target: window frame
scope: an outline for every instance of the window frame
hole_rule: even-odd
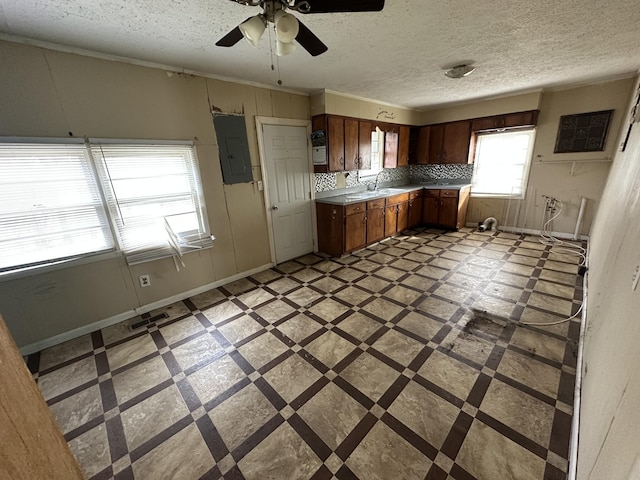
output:
[[[156,245],[132,250],[128,249],[123,239],[122,230],[123,216],[119,205],[125,199],[118,200],[107,162],[105,158],[99,158],[104,154],[104,150],[116,149],[129,147],[142,149],[155,146],[168,147],[188,148],[190,152],[189,158],[185,161],[190,169],[187,175],[190,186],[190,194],[195,204],[195,211],[199,225],[198,230],[191,230],[185,235],[176,234],[168,227],[168,236],[180,241],[178,246],[185,248],[185,252],[189,252],[203,248],[211,248],[213,237],[210,231],[204,193],[204,187],[201,181],[196,149],[191,141],[152,141],[124,140],[97,138],[88,138],[88,144],[102,184],[105,189],[105,198],[118,246],[118,250],[122,252],[129,265],[133,265],[162,258],[173,257],[176,262],[176,269],[181,264],[182,248],[178,248],[169,241],[167,245],[159,245],[163,243],[157,241]],[[129,204],[134,205],[138,202],[129,200]]]
[[[377,125],[374,131],[372,131],[371,150],[371,168],[366,170],[360,169],[358,171],[358,177],[362,180],[370,180],[376,177],[380,172],[384,170],[384,134]],[[374,135],[377,137],[375,154],[377,158],[376,162],[374,163],[374,155],[373,142]],[[374,164],[375,164],[376,168],[374,168]]]
[[[0,279],[22,272],[38,271],[47,266],[64,264],[82,258],[103,258],[116,252],[116,242],[110,227],[110,222],[103,195],[93,164],[82,139],[0,137],[0,149],[6,147],[10,169],[12,161],[30,163],[23,168],[42,166],[43,170],[34,172],[36,175],[20,182],[7,182],[15,188],[27,190],[27,186],[31,179],[35,179],[37,187],[50,181],[44,169],[55,167],[56,175],[61,170],[71,177],[60,178],[63,182],[78,175],[75,180],[81,182],[85,200],[92,199],[89,203],[67,203],[68,198],[58,193],[43,199],[43,216],[36,214],[38,222],[63,222],[79,218],[87,221],[82,230],[92,229],[101,233],[103,245],[92,244],[89,248],[77,248],[83,246],[83,241],[73,242],[77,249],[75,253],[70,252],[39,260],[36,254],[27,262],[6,266],[0,268]],[[48,236],[60,235],[66,238],[78,231],[77,224],[72,228],[67,227],[63,230],[49,229],[44,233]],[[15,218],[20,222],[33,217],[29,210],[19,210],[20,216]],[[81,212],[94,210],[94,214],[87,216]],[[98,222],[91,228],[91,218]],[[59,182],[52,191],[62,188]],[[26,238],[40,238],[40,236],[30,235]],[[36,194],[44,190],[30,190]],[[15,149],[15,156],[12,155],[11,149]]]
[[[165,258],[173,257],[177,270],[180,262],[183,265],[181,258],[183,254],[206,248],[212,248],[215,237],[210,233],[206,204],[204,197],[204,186],[201,179],[196,149],[192,141],[94,139],[35,137],[0,137],[0,146],[10,144],[72,145],[76,148],[81,144],[93,175],[93,180],[97,183],[103,210],[106,214],[112,246],[107,249],[79,254],[67,257],[51,259],[29,264],[10,266],[0,272],[0,282],[39,274],[60,269],[116,258],[126,258],[129,265]],[[105,195],[106,184],[99,171],[96,161],[91,152],[92,142],[97,140],[104,143],[127,145],[164,146],[174,146],[187,147],[191,148],[192,164],[192,170],[190,174],[199,187],[198,198],[198,219],[201,230],[194,235],[185,235],[177,245],[173,240],[177,238],[168,231],[168,247],[160,254],[132,262],[127,259],[127,253],[121,249],[119,234],[114,227],[114,218],[111,213],[108,200]],[[185,247],[183,252],[181,247]]]
[[[532,163],[536,132],[536,127],[525,127],[500,131],[474,132],[474,141],[473,172],[471,180],[471,191],[470,196],[478,198],[522,199],[524,200]],[[474,192],[475,179],[478,169],[481,167],[478,155],[479,151],[480,138],[485,137],[503,135],[513,135],[525,133],[529,135],[529,141],[526,156],[522,165],[522,178],[520,186],[520,192],[516,193]]]

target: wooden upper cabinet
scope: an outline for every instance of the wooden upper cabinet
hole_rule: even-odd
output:
[[[397,160],[397,166],[407,166],[409,163],[409,151],[410,131],[410,127],[403,125],[399,127],[398,149]]]
[[[504,116],[504,128],[523,127],[527,127],[536,126],[539,112],[539,109],[530,111],[508,114]]]
[[[415,150],[416,153],[413,162],[417,164],[429,164],[429,154],[431,126],[424,126],[426,127],[415,128],[414,131],[417,131],[417,135],[414,134],[414,138],[417,137],[416,141]]]
[[[442,149],[444,156],[442,163],[453,164],[466,164],[469,160],[469,154],[471,131],[471,122],[466,120],[464,121],[452,122],[444,124],[443,144]]]
[[[468,163],[469,149],[471,133],[471,122],[467,120],[434,125],[430,126],[428,145],[429,145],[426,163],[435,164],[463,164]]]
[[[394,168],[398,166],[398,157],[399,135],[397,132],[391,131],[386,131],[384,136],[385,140],[384,145],[384,153],[383,168]]]
[[[472,121],[472,131],[486,131],[525,127],[531,127],[537,125],[539,110],[532,110],[528,111],[478,118]]]
[[[367,170],[371,168],[371,143],[372,133],[374,128],[372,122],[360,120],[359,123],[359,169]]]
[[[344,121],[344,134],[345,156],[345,161],[344,170],[350,171],[357,170],[359,167],[358,155],[359,157],[359,123],[357,119],[345,118]]]
[[[444,163],[442,148],[442,144],[444,135],[444,124],[430,126],[429,144],[427,159],[427,163],[434,164]]]
[[[344,118],[329,116],[327,119],[327,147],[329,171],[340,171],[344,170],[345,162],[345,147],[344,124]]]

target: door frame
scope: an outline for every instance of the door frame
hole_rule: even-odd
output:
[[[263,181],[263,191],[264,205],[267,221],[268,232],[271,260],[273,265],[277,264],[275,248],[275,242],[273,230],[273,222],[270,205],[269,182],[267,171],[264,144],[263,125],[283,126],[306,127],[307,134],[308,179],[310,190],[310,195],[312,231],[313,252],[317,252],[317,235],[316,212],[314,207],[315,197],[315,182],[314,171],[312,161],[312,151],[310,139],[311,131],[311,120],[276,118],[277,117],[255,116],[262,183]]]

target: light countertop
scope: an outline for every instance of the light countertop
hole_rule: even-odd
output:
[[[320,203],[338,205],[345,205],[372,200],[410,192],[422,189],[436,189],[459,190],[470,186],[470,183],[459,183],[445,181],[441,182],[431,182],[415,183],[404,185],[389,187],[382,187],[375,191],[365,190],[361,191],[335,195],[322,198],[316,198],[315,202]]]

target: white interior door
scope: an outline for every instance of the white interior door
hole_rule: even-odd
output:
[[[309,166],[306,126],[263,125],[263,133],[264,151],[266,167],[272,226],[275,248],[276,263],[281,263],[313,251],[313,237]]]

